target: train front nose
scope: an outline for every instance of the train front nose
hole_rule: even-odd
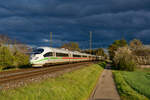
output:
[[[30,64],[34,64],[34,62],[31,58],[30,63]]]
[[[36,56],[35,56],[31,58],[30,59],[30,63],[32,66],[33,67],[41,67],[43,65],[42,62],[38,61],[40,60],[40,57]]]
[[[32,66],[33,67],[39,66],[38,65],[38,64],[35,60],[31,59],[30,62],[30,63]]]
[[[36,57],[32,54],[30,57],[30,62],[29,60],[30,64],[32,64],[34,63],[34,57]]]

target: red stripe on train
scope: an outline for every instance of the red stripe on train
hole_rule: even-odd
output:
[[[62,59],[90,59],[88,58],[79,58],[73,57],[75,58],[71,57],[62,57]]]

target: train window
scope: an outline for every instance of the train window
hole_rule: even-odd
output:
[[[63,57],[68,57],[68,54],[62,53],[56,53],[57,58],[58,56]]]
[[[43,53],[44,49],[40,48],[41,49],[34,49],[33,52],[35,54],[39,54]]]
[[[51,52],[49,52],[45,54],[44,53],[44,57],[48,57],[53,56],[53,53]]]
[[[81,57],[81,55],[73,55],[73,57]]]

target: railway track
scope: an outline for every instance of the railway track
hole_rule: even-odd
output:
[[[63,70],[75,67],[79,66],[77,67],[84,65],[88,65],[92,63],[88,62],[83,62],[81,63],[70,64],[64,65],[58,65],[60,66],[56,65],[58,66],[49,67],[37,68],[33,68],[25,70],[19,70],[7,72],[1,72],[0,75],[0,84],[8,83],[9,82],[18,80],[23,79],[24,79],[40,75],[43,75],[48,73],[52,73]]]

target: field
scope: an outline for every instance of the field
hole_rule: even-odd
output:
[[[133,72],[121,71],[115,71],[113,72],[118,91],[120,95],[123,100],[148,100],[149,97],[150,99],[150,69],[139,69]]]
[[[67,73],[63,75],[56,78],[51,78],[46,80],[39,83],[33,83],[24,87],[18,88],[17,89],[1,91],[0,94],[0,99],[3,100],[87,100],[95,85],[99,76],[103,69],[103,68],[96,64],[92,65],[91,66],[91,67],[82,68],[82,69],[74,71],[74,72]]]

